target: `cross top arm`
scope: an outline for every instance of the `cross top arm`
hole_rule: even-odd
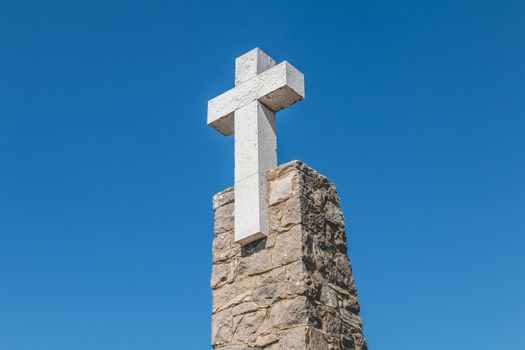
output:
[[[302,73],[286,61],[284,61],[241,83],[230,90],[214,98],[208,102],[208,125],[212,127],[227,137],[234,132],[234,112],[252,102],[258,100],[275,113],[303,99],[305,94],[304,91],[304,77]]]

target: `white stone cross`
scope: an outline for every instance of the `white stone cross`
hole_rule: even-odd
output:
[[[276,65],[273,59],[257,48],[237,58],[235,64],[235,87],[208,102],[208,124],[227,137],[234,132],[235,154],[234,188],[235,198],[234,217],[235,241],[244,245],[266,236],[269,232],[266,175],[267,171],[277,166],[275,113],[303,99],[304,95],[304,75],[286,61]]]

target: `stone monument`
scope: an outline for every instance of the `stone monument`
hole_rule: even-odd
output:
[[[304,163],[296,161],[277,166],[276,147],[275,113],[304,98],[304,76],[286,61],[279,64],[259,49],[255,49],[236,59],[234,88],[208,102],[208,124],[226,136],[235,133],[235,186],[215,195],[213,200],[214,218],[213,262],[211,284],[213,297],[212,324],[212,346],[217,350],[365,350],[367,346],[363,335],[356,290],[347,251],[347,242],[343,218],[334,184]]]

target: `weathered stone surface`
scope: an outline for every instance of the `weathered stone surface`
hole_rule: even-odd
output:
[[[307,273],[306,274],[306,269],[302,261],[297,261],[289,266],[289,277],[288,281],[287,290],[288,294],[306,294],[306,289],[308,286],[309,281],[309,277]]]
[[[276,242],[272,252],[274,266],[276,267],[288,264],[297,260],[301,259],[303,255],[302,245],[303,237],[303,233],[300,225],[296,225],[289,230],[281,234],[276,237]]]
[[[263,273],[272,269],[272,265],[271,256],[269,251],[265,249],[258,251],[253,253],[245,257],[239,261],[239,266],[238,271],[239,275],[254,275]]]
[[[216,209],[229,203],[232,203],[234,200],[234,192],[229,189],[226,190],[218,193],[213,197],[213,208]]]
[[[276,204],[290,197],[294,194],[294,191],[297,191],[299,184],[299,178],[298,174],[294,172],[291,172],[287,174],[271,183],[269,197],[269,204],[272,205]]]
[[[257,350],[257,349],[253,347],[249,347],[245,345],[230,345],[232,346],[227,346],[218,348],[218,349],[223,350]]]
[[[347,244],[343,215],[339,207],[339,199],[334,185],[324,177],[302,163],[295,161],[280,166],[267,173],[269,193],[268,204],[270,231],[267,237],[242,247],[234,241],[233,223],[234,201],[232,188],[214,196],[215,228],[211,285],[213,293],[212,344],[216,350],[365,350],[367,346],[362,333],[362,319],[358,316],[359,306],[350,264],[347,254]]]
[[[285,203],[281,220],[280,224],[281,228],[287,228],[292,225],[301,223],[302,219],[302,211],[301,204],[302,204],[300,196],[295,196],[286,201]]]
[[[328,341],[329,337],[325,336],[322,332],[317,329],[313,328],[310,328],[309,337],[309,341],[307,344],[307,350],[318,350],[325,349],[329,350],[334,349],[342,349],[346,350],[346,348],[336,347],[338,348],[330,347],[329,349]]]
[[[215,313],[212,321],[212,344],[215,348],[216,345],[229,344],[232,333],[232,314],[231,310],[224,310],[219,312]]]
[[[232,308],[232,314],[235,316],[256,311],[260,308],[259,307],[256,303],[252,302],[245,302],[243,303],[238,305]]]
[[[236,316],[233,317],[233,342],[238,343],[255,343],[259,335],[266,331],[267,327],[266,311],[263,309],[257,311]]]
[[[305,346],[308,342],[308,326],[301,326],[294,328],[290,329],[286,334],[281,340],[281,348],[289,350],[304,350]]]
[[[269,319],[269,326],[276,328],[284,328],[296,325],[302,325],[307,323],[310,310],[309,311],[310,304],[306,297],[295,297],[297,298],[283,300],[274,304],[271,308]]]
[[[264,285],[254,290],[250,297],[250,300],[256,303],[260,306],[270,306],[275,302],[285,297],[286,286],[283,282],[278,284]]]

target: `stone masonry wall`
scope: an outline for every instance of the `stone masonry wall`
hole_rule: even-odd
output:
[[[215,218],[211,285],[213,294],[212,345],[216,350],[367,350],[363,335],[356,290],[347,253],[347,245],[344,223],[335,186],[326,178],[299,161],[293,161],[268,171],[270,233],[268,237],[243,247],[234,242],[234,192],[231,188],[214,196]]]

